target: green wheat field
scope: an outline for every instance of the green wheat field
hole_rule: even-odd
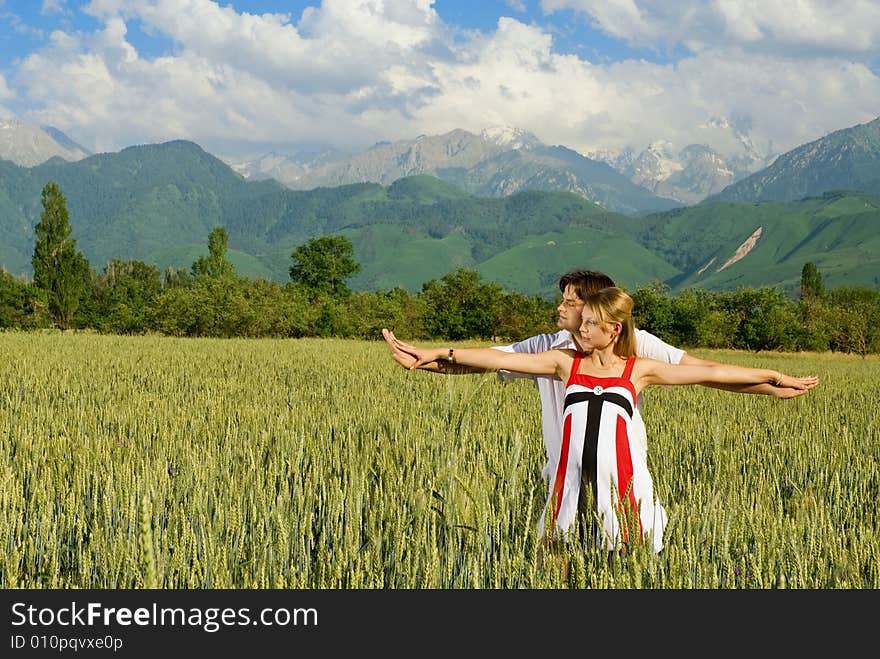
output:
[[[452,376],[406,371],[393,362],[383,341],[184,339],[50,332],[0,333],[0,588],[322,589],[707,588],[880,588],[880,358],[839,355],[692,351],[697,356],[803,375],[819,373],[822,383],[805,397],[784,401],[699,387],[649,388],[643,403],[655,489],[669,515],[664,551],[657,556],[638,546],[622,557],[575,543],[545,561],[535,527],[545,499],[539,398],[531,381],[500,384],[494,375]]]

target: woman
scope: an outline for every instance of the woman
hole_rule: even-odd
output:
[[[554,478],[549,511],[559,532],[566,534],[573,530],[578,509],[586,511],[586,487],[591,491],[598,523],[594,530],[597,541],[608,549],[619,549],[636,539],[649,543],[655,552],[661,551],[665,515],[661,507],[655,505],[652,480],[647,468],[646,454],[632,438],[630,431],[637,395],[648,385],[769,384],[808,391],[818,384],[818,376],[792,377],[773,370],[726,365],[680,365],[635,357],[635,338],[632,314],[633,301],[621,288],[609,287],[587,296],[581,317],[580,342],[584,352],[562,349],[533,354],[504,352],[488,348],[406,348],[418,358],[411,368],[440,359],[463,365],[541,375],[556,375],[566,383],[562,449]]]

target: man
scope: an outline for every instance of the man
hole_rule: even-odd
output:
[[[556,333],[536,335],[510,345],[495,347],[501,350],[519,352],[536,353],[554,349],[571,349],[583,351],[578,341],[585,297],[599,290],[615,285],[611,278],[602,273],[588,270],[575,270],[562,276],[558,282],[563,299],[558,307],[557,325],[560,329]],[[541,399],[542,429],[547,458],[542,474],[548,487],[548,504],[552,489],[552,477],[559,461],[562,438],[562,420],[564,408],[565,383],[555,377],[529,375],[498,371],[502,383],[518,377],[532,378],[535,382]],[[636,329],[637,352],[639,356],[675,364],[708,365],[717,363],[688,355],[685,351],[671,346],[648,332]],[[719,388],[741,393],[767,394],[779,398],[790,398],[800,395],[805,391],[767,384],[763,385],[710,385]],[[396,339],[392,332],[383,331],[383,335],[391,349],[393,359],[406,368],[410,368],[417,359],[406,350],[409,345]],[[458,374],[483,372],[483,370],[439,361],[419,367],[426,370]],[[647,452],[647,439],[644,424],[640,414],[641,396],[639,396],[633,418],[633,429],[643,450]],[[654,550],[659,551],[662,547],[662,531],[666,518],[666,512],[659,503],[655,506],[662,519],[657,526],[661,531],[654,539]],[[544,517],[543,512],[539,524],[539,534],[544,536]]]

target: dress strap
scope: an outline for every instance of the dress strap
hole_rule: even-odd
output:
[[[576,351],[569,378],[566,386],[572,383],[573,380],[579,369],[583,353]]]
[[[627,360],[624,370],[621,377],[624,379],[629,380],[631,379],[631,375],[636,358],[635,355]]]

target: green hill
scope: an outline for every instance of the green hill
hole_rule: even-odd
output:
[[[510,290],[525,291],[551,297],[558,294],[557,282],[561,273],[588,265],[591,269],[613,274],[616,283],[628,287],[646,284],[654,280],[664,280],[678,275],[678,270],[633,241],[630,236],[605,230],[583,227],[528,237],[515,246],[480,263],[477,269],[486,280],[496,282]]]
[[[528,190],[501,197],[478,197],[451,183],[426,175],[403,178],[386,187],[371,182],[295,192],[272,180],[249,182],[192,142],[179,141],[131,148],[112,154],[99,154],[71,163],[56,159],[29,169],[0,160],[0,266],[15,274],[28,274],[43,185],[56,180],[67,199],[76,244],[98,272],[113,258],[138,259],[164,268],[188,268],[198,256],[206,254],[208,234],[218,224],[228,230],[230,259],[242,275],[288,281],[292,251],[311,237],[339,233],[351,238],[361,270],[351,283],[356,290],[386,290],[399,285],[415,293],[423,283],[460,267],[473,268],[510,290],[554,295],[557,276],[570,268],[585,267],[606,271],[628,288],[659,279],[676,288],[695,286],[720,290],[742,285],[795,287],[804,262],[814,261],[830,286],[846,284],[880,286],[879,197],[857,192],[832,192],[798,201],[749,203],[715,202],[638,217],[611,212],[574,193]],[[741,259],[724,266],[751,237],[755,243]]]
[[[607,211],[573,193],[528,191],[501,198],[481,198],[437,178],[421,175],[401,179],[386,187],[365,183],[295,192],[271,180],[249,182],[192,142],[179,141],[131,148],[112,154],[99,154],[71,164],[56,160],[34,168],[22,168],[0,161],[0,227],[3,231],[0,265],[15,273],[29,272],[35,225],[39,218],[41,188],[49,181],[57,181],[66,197],[77,246],[98,271],[112,258],[139,259],[165,267],[184,268],[204,252],[209,231],[218,224],[228,229],[230,253],[243,274],[287,280],[293,250],[311,237],[340,232],[352,238],[363,269],[355,284],[363,288],[402,286],[415,291],[426,280],[462,266],[472,267],[516,245],[522,238],[577,226],[630,231],[638,220]]]
[[[650,216],[639,235],[640,242],[650,251],[680,270],[681,274],[668,280],[674,289],[696,286],[712,290],[732,289],[740,285],[755,286],[774,285],[793,292],[798,285],[803,264],[810,261],[817,265],[827,286],[860,285],[874,287],[880,286],[880,197],[856,192],[830,192],[821,196],[790,202],[762,202],[751,204],[723,202],[701,205]],[[745,253],[736,261],[738,249]]]

